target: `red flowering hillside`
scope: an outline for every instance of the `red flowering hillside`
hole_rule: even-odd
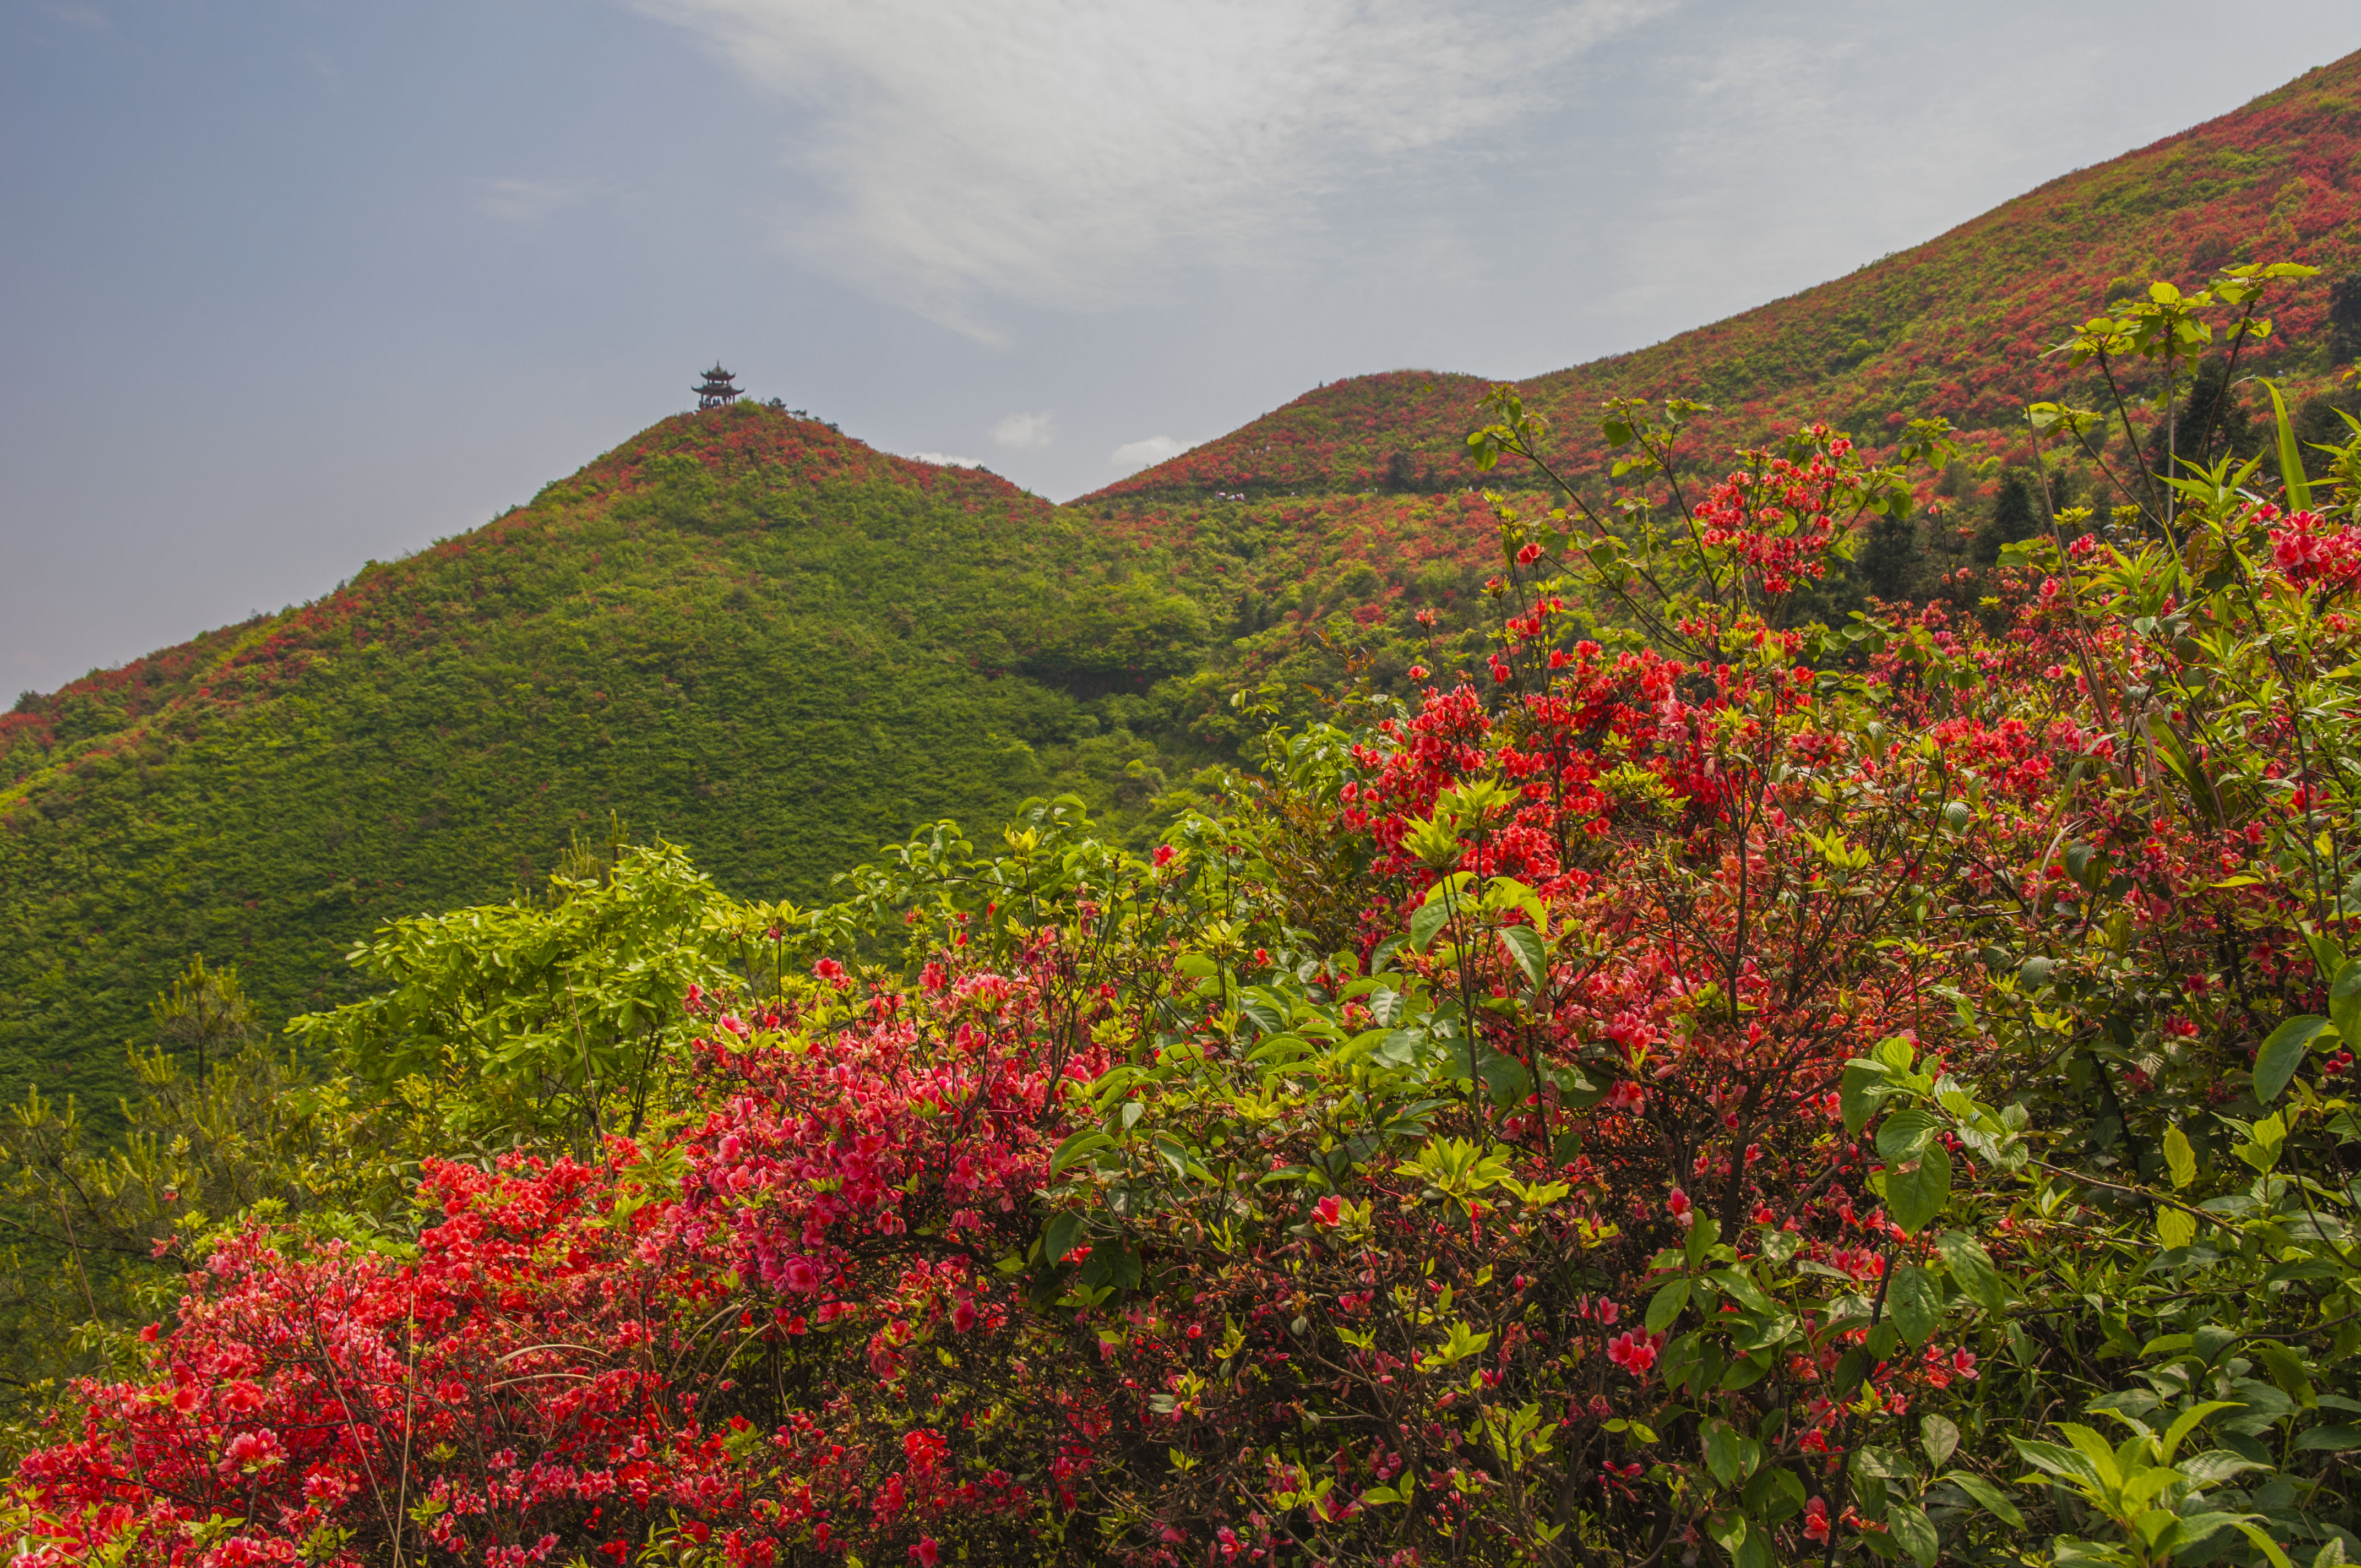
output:
[[[17,1568],[610,1564],[617,1568],[2332,1568],[2357,1561],[2361,949],[2361,433],[2306,477],[2282,414],[2279,485],[2251,467],[2009,544],[1973,614],[1887,606],[1832,630],[1790,613],[1866,520],[1897,518],[1953,450],[1923,426],[1890,463],[1821,423],[1685,488],[1666,462],[1667,427],[1634,419],[1609,520],[1498,505],[1485,672],[1258,739],[1257,774],[1226,776],[1144,857],[1103,841],[1072,802],[1035,803],[981,849],[939,826],[857,872],[822,910],[723,897],[669,847],[574,867],[532,901],[398,920],[357,956],[377,994],[300,1025],[351,1074],[309,1097],[304,1136],[201,1170],[164,1107],[108,1166],[12,1154],[2,1216],[49,1245],[82,1376],[44,1387],[0,1500]],[[2276,269],[2241,300],[2157,301],[2178,369],[2301,270]],[[1540,462],[1543,428],[1504,391],[1477,448],[1496,461]],[[179,1195],[234,1173],[275,1196],[223,1220],[189,1217]],[[409,1191],[385,1203],[310,1160],[326,1144]]]
[[[1930,241],[1820,286],[1644,349],[1535,378],[1518,387],[1529,408],[1554,417],[1570,438],[1591,431],[1595,407],[1609,396],[1694,397],[1724,411],[1706,430],[1722,446],[1818,416],[1860,432],[1879,432],[1892,417],[1943,416],[1970,430],[2018,430],[2026,402],[2058,396],[2067,373],[2028,351],[2055,340],[2059,327],[2158,277],[2192,286],[2223,267],[2267,254],[2341,273],[2361,265],[2361,52],[2313,71],[2236,111],[2110,161],[2061,178]],[[1098,498],[1463,487],[1479,482],[1462,444],[1485,382],[1462,375],[1397,371],[1329,384],[1223,437],[1097,492]],[[2328,290],[2318,288],[2288,302],[2277,322],[2300,369],[2326,368]],[[2361,352],[2361,320],[2354,321],[2342,357]]]

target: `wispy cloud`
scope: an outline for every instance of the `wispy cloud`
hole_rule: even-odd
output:
[[[1047,411],[1036,413],[1013,412],[999,422],[990,433],[992,440],[1002,447],[1014,450],[1027,450],[1048,446],[1054,439],[1054,415]]]
[[[909,455],[912,459],[939,466],[970,468],[980,468],[984,466],[980,459],[932,452],[917,452]]]
[[[1923,75],[1879,70],[1877,61],[1902,54],[1917,17],[1862,0],[1839,0],[1815,6],[1763,6],[1642,62],[1635,82],[1672,123],[1663,143],[1671,167],[1710,172],[1702,181],[1663,181],[1653,192],[1634,191],[1612,224],[1620,241],[1599,283],[1602,297],[1620,316],[1671,331],[1838,277],[1894,249],[1924,240],[2058,173],[2060,146],[2083,145],[2112,153],[2153,135],[2108,81],[2114,50],[2062,38],[2036,52],[2005,46],[2011,28],[1970,29]]]
[[[49,4],[38,8],[54,21],[61,21],[77,28],[89,28],[93,33],[114,33],[116,19],[92,5],[82,5],[80,0],[49,0]]]
[[[1122,444],[1113,450],[1109,460],[1112,465],[1128,470],[1134,470],[1156,465],[1179,455],[1188,449],[1183,444],[1169,436],[1159,434]]]
[[[38,8],[55,20],[94,31],[114,31],[115,26],[112,18],[93,5],[81,3],[51,3],[43,5]]]
[[[1570,59],[1674,0],[1170,0],[1148,5],[1111,0],[969,0],[956,7],[922,0],[631,0],[641,11],[692,29],[746,77],[807,107],[815,122],[787,159],[833,195],[825,212],[796,214],[793,241],[826,269],[975,336],[992,340],[991,302],[1105,306],[1134,296],[1173,266],[1246,262],[1266,267],[1317,225],[1317,199],[1400,159],[1499,129],[1547,103]]]
[[[472,203],[478,212],[501,222],[520,225],[536,222],[583,200],[589,191],[588,182],[577,180],[548,181],[506,178],[478,181]]]

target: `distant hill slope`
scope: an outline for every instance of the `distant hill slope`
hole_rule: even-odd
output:
[[[1738,441],[1814,416],[1872,433],[1893,416],[1938,414],[2001,440],[2012,435],[2026,401],[2054,395],[2061,382],[2022,379],[2030,347],[2055,341],[2066,324],[2097,313],[2105,299],[2160,277],[2191,284],[2244,259],[2304,260],[2335,273],[2361,268],[2361,53],[2352,54],[2210,122],[2108,162],[2062,177],[1931,240],[1823,285],[1646,348],[1521,382],[1528,404],[1554,417],[1572,454],[1596,447],[1589,416],[1608,396],[1687,396],[1721,407],[1708,433]],[[1331,383],[1224,436],[1085,498],[1086,501],[1186,495],[1449,488],[1479,482],[1460,444],[1488,383],[1469,376],[1400,371]],[[2300,371],[2325,369],[2327,290],[2311,288],[2279,317]],[[2361,319],[2345,324],[2361,349]]]
[[[1154,757],[1141,691],[1199,661],[1207,624],[1156,554],[987,475],[888,458],[812,422],[742,404],[664,422],[491,525],[361,576],[332,596],[93,676],[0,722],[0,1087],[109,1088],[150,999],[191,952],[237,964],[273,1016],[345,997],[348,946],[386,917],[492,897],[544,874],[574,828],[602,831],[609,812],[691,846],[703,866],[740,891],[813,900],[833,873],[939,814],[988,823],[1028,794],[1079,786],[1111,816],[1137,817],[1151,790],[1126,768]]]

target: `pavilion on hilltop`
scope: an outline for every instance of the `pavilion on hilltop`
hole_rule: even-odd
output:
[[[697,408],[701,411],[726,406],[741,395],[741,389],[735,386],[732,373],[726,370],[717,362],[715,366],[704,373],[702,382],[692,389],[698,395]]]

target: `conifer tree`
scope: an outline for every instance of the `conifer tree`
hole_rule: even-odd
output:
[[[209,970],[202,955],[194,956],[169,992],[157,997],[149,1005],[159,1043],[177,1056],[192,1055],[196,1079],[202,1082],[212,1065],[225,1058],[226,1049],[250,1039],[256,1033],[256,1016],[234,967]]]
[[[2011,469],[2004,474],[1990,511],[1975,540],[1973,553],[1976,563],[1988,566],[1996,563],[2003,546],[2030,538],[2042,528],[2042,520],[2028,477],[2021,470]]]

